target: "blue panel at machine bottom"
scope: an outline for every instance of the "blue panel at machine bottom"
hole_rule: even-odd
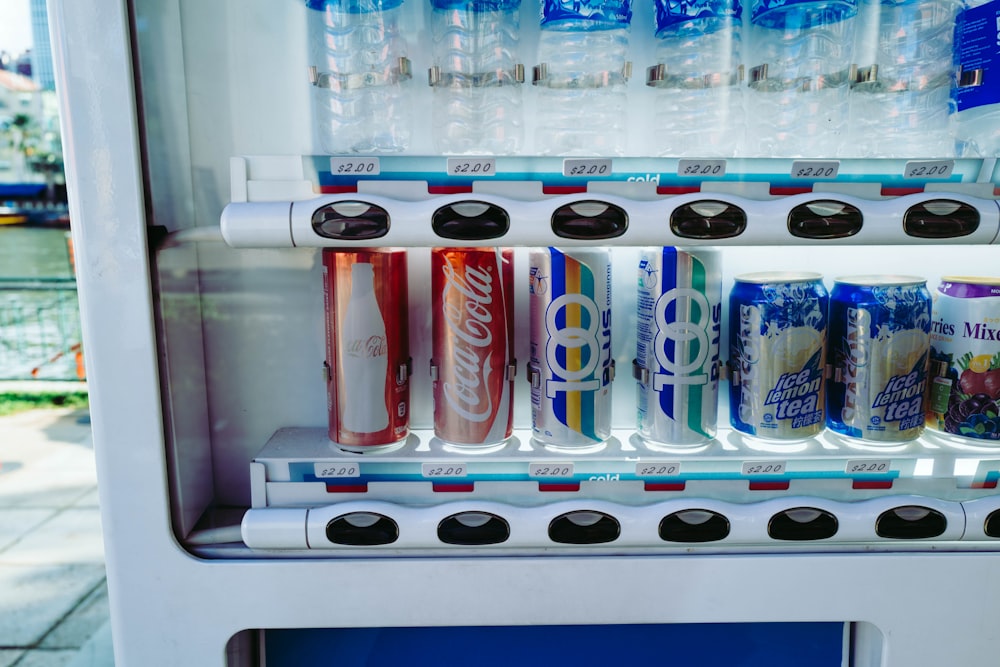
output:
[[[497,667],[615,665],[655,665],[713,667],[842,667],[844,625],[840,623],[749,623],[737,624],[452,627],[266,630],[265,637],[267,667],[290,665],[335,665],[339,667],[456,666]]]

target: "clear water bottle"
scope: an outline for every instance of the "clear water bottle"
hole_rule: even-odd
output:
[[[766,157],[833,157],[839,154],[847,139],[849,115],[849,84],[853,77],[852,58],[857,0],[754,0],[751,11],[750,62],[755,63],[748,73],[750,126],[748,130],[748,150],[751,155]]]
[[[878,21],[874,68],[859,60],[862,81],[852,91],[852,137],[850,155],[862,157],[952,157],[955,153],[955,142],[948,116],[952,71],[952,50],[955,19],[961,0],[866,0],[862,7],[862,15]],[[868,5],[878,5],[869,11]]]
[[[960,14],[956,24],[954,61],[959,70],[952,93],[954,115],[960,155],[972,157],[1000,157],[1000,0],[971,0]]]
[[[539,153],[553,155],[623,155],[627,147],[627,84],[631,68],[628,58],[629,32],[632,14],[630,0],[594,0],[588,3],[571,0],[543,0],[538,53],[539,65],[535,67],[533,83],[538,87],[535,145]]]
[[[412,106],[409,102],[407,82],[411,77],[406,43],[400,32],[399,19],[401,0],[305,0],[309,11],[310,75],[312,90],[314,117],[323,149],[330,154],[392,152],[405,150],[409,143]]]
[[[703,0],[689,4],[665,0],[655,0],[657,38],[656,65],[647,69],[647,84],[657,88],[654,110],[656,149],[660,155],[718,157],[742,155],[745,136],[744,69],[741,57],[741,37],[742,5],[740,0]]]
[[[520,0],[431,0],[434,67],[430,70],[429,80],[434,89],[432,110],[435,148],[438,152],[456,154],[509,154],[518,152],[522,144],[523,130],[521,91],[520,85],[523,80],[523,67],[518,60]]]

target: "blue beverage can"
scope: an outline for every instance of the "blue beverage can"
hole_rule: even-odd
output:
[[[580,450],[601,447],[611,434],[611,385],[614,375],[611,341],[611,273],[610,252],[606,249],[586,249],[566,251],[551,247],[531,251],[529,272],[530,356],[528,375],[531,385],[533,439],[551,449]]]
[[[828,295],[819,273],[761,272],[737,276],[730,297],[730,420],[734,429],[747,435],[765,440],[792,442],[814,437],[823,430],[825,414],[824,404]]]
[[[918,277],[865,275],[837,278],[831,295],[830,328],[832,376],[828,382],[828,428],[843,435],[868,441],[894,443],[912,440],[920,436],[924,428],[928,375],[928,359],[931,324],[931,298],[924,279]]]
[[[638,268],[637,343],[633,374],[637,382],[637,413],[639,436],[649,447],[699,445],[715,437],[717,429],[719,364],[721,326],[721,265],[719,251],[710,249],[686,250],[672,247],[642,249]]]

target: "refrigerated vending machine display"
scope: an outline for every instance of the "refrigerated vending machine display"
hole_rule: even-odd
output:
[[[732,664],[931,665],[987,662],[997,650],[994,568],[1000,565],[1000,172],[985,129],[977,142],[938,104],[990,79],[989,53],[953,77],[952,46],[965,59],[984,9],[914,1],[925,12],[867,2],[646,4],[436,0],[98,1],[51,3],[105,532],[116,657],[121,664],[393,664],[403,655],[437,664],[545,664],[601,658]],[[900,41],[898,23],[946,42],[947,64]]]

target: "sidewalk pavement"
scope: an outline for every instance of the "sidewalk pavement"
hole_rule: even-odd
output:
[[[39,409],[0,418],[0,667],[113,667],[107,594],[94,454],[87,410]]]

